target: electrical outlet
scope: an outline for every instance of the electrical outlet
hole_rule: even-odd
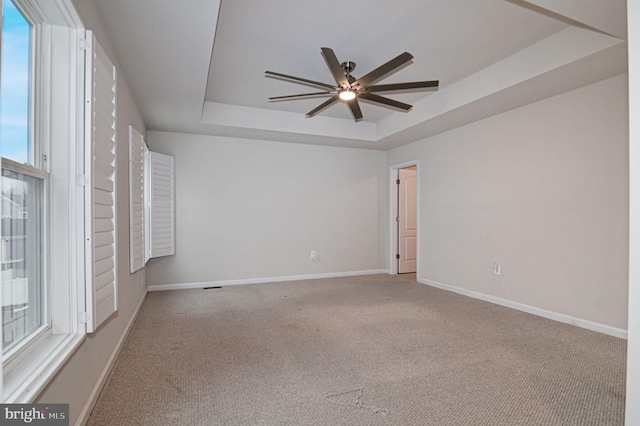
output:
[[[314,250],[313,249],[310,253],[310,257],[311,261],[316,261],[317,257],[317,252]]]
[[[501,275],[501,265],[498,263],[494,263],[493,266],[493,274],[496,275]]]

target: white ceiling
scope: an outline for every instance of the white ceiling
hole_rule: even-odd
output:
[[[180,3],[169,0],[95,0],[124,74],[149,130],[169,131],[379,149],[390,149],[509,109],[626,72],[626,0],[394,0],[309,1],[297,0],[186,0]],[[407,50],[415,60],[380,82],[385,83],[439,79],[440,89],[405,93],[390,93],[385,96],[414,105],[412,111],[404,112],[361,102],[364,120],[356,124],[346,106],[338,103],[309,119],[304,114],[323,102],[325,98],[269,102],[267,97],[316,91],[308,86],[264,76],[268,70],[328,83],[334,82],[320,51],[321,47],[332,47],[340,61],[352,60],[358,65],[353,73],[357,78]]]

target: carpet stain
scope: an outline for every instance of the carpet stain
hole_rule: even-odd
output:
[[[324,397],[326,400],[333,404],[371,411],[375,414],[380,414],[386,417],[389,413],[388,409],[381,408],[371,405],[367,405],[362,401],[363,395],[363,388],[360,388],[352,390],[346,391]]]

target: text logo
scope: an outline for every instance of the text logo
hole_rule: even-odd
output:
[[[69,404],[0,404],[0,420],[2,425],[26,425],[49,426],[69,426]]]

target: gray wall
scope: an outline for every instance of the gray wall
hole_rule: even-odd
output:
[[[390,151],[388,155],[388,165],[419,159],[421,217],[419,278],[622,329],[627,327],[628,200],[628,149],[627,76],[623,75],[508,112]],[[502,264],[502,276],[492,275],[493,262]]]
[[[128,325],[132,320],[136,310],[146,292],[145,271],[141,270],[133,274],[129,274],[129,255],[128,156],[128,127],[131,123],[144,135],[145,127],[138,110],[132,98],[124,76],[121,72],[118,76],[117,109],[117,172],[118,274],[118,312],[86,339],[36,401],[51,402],[70,403],[70,425],[75,423],[88,402],[94,394],[98,383]],[[91,0],[74,0],[74,4],[87,29],[93,30],[94,34],[113,62],[118,66],[118,62]]]
[[[385,172],[386,152],[374,151],[149,131],[147,140],[151,150],[175,156],[176,169],[177,241],[176,255],[152,260],[148,265],[148,285],[157,285],[283,277],[386,269],[386,206],[387,180]],[[317,262],[310,261],[310,250],[317,250]]]

